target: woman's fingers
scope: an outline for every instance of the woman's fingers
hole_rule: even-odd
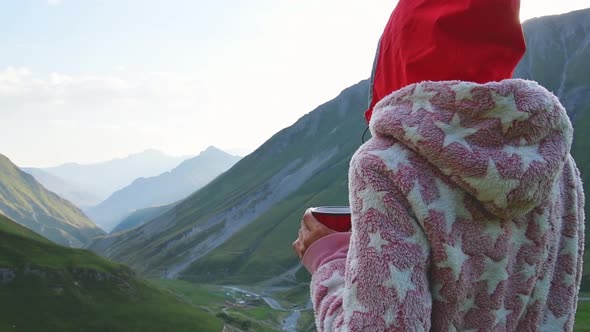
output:
[[[307,209],[303,216],[298,233],[298,237],[296,241],[292,244],[293,249],[297,254],[301,259],[306,251],[314,242],[323,237],[327,235],[335,232],[321,223],[315,218],[311,212],[311,209]]]
[[[313,230],[319,227],[326,227],[318,221],[313,215],[311,212],[311,209],[308,209],[304,214],[302,220],[302,226],[306,226],[305,227],[310,230]]]

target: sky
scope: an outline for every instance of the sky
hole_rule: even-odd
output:
[[[321,104],[337,96],[340,91],[369,77],[377,42],[396,1],[306,0],[190,0],[0,0],[0,152],[22,167],[47,167],[69,162],[90,163],[118,158],[152,148],[173,155],[195,155],[210,145],[235,153],[250,153],[272,136]],[[590,0],[521,0],[521,20],[590,7]]]

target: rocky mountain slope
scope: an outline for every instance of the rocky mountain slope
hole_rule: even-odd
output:
[[[0,212],[19,223],[57,243],[72,247],[81,247],[86,245],[94,238],[105,233],[88,219],[84,213],[68,201],[49,191],[40,184],[29,174],[22,171],[5,156],[0,155]]]

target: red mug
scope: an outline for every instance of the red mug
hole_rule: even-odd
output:
[[[311,212],[314,217],[320,222],[329,228],[336,231],[341,232],[347,232],[351,230],[351,217],[350,208],[347,206],[323,206],[319,207],[315,207],[311,208]]]

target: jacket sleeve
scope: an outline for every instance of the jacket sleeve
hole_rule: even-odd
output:
[[[382,150],[371,147],[376,145],[373,139],[359,150],[352,159],[349,174],[350,200],[353,222],[348,253],[344,259],[340,248],[340,256],[327,244],[319,244],[310,255],[325,258],[316,260],[312,270],[311,292],[318,331],[429,331],[432,301],[428,283],[429,247],[425,234],[411,212],[397,182],[395,163],[390,158],[399,158],[395,154],[387,156],[388,149]],[[321,248],[332,250],[332,254],[320,254]],[[343,245],[333,245],[339,248]]]

